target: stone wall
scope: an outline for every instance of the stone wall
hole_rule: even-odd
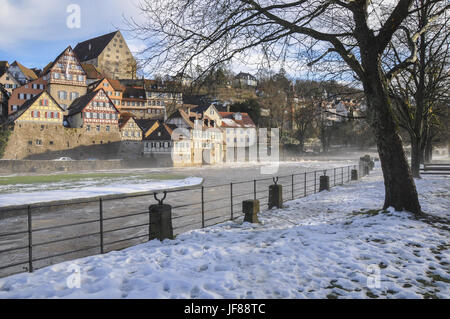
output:
[[[111,132],[91,130],[89,133],[83,128],[78,129],[74,128],[66,128],[61,125],[47,124],[21,123],[16,123],[11,134],[3,159],[14,159],[18,160],[25,159],[29,159],[37,155],[44,155],[43,159],[55,159],[55,156],[68,156],[72,153],[83,155],[83,151],[87,157],[82,157],[79,159],[85,159],[89,157],[104,158],[118,158],[108,156],[111,155],[116,156],[119,146],[113,144],[120,144],[121,140],[119,130],[117,126],[111,127]],[[97,146],[100,145],[106,145],[99,149],[93,148],[97,152],[89,152],[87,148],[91,146]],[[98,154],[97,151],[105,151]],[[48,157],[44,156],[48,153]]]

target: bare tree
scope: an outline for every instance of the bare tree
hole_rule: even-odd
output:
[[[318,110],[313,100],[309,100],[304,106],[297,109],[294,114],[294,120],[296,128],[295,129],[295,137],[299,142],[299,147],[301,152],[305,151],[304,149],[305,141],[307,137],[308,133],[312,128],[314,121],[317,116]]]
[[[383,172],[385,187],[385,208],[391,206],[398,210],[406,210],[419,215],[421,210],[416,189],[392,112],[392,103],[388,93],[388,83],[398,73],[417,59],[417,38],[428,29],[427,25],[410,33],[402,32],[404,20],[415,12],[410,9],[413,0],[400,0],[393,3],[380,0],[293,0],[289,2],[273,0],[142,0],[140,6],[146,22],[129,21],[138,37],[154,40],[142,54],[148,55],[148,63],[157,66],[184,69],[193,63],[201,63],[207,69],[234,58],[242,59],[244,53],[248,53],[247,57],[259,56],[276,60],[295,50],[300,62],[304,52],[314,53],[316,57],[313,62],[321,61],[344,71],[343,63],[362,84],[368,105],[367,117],[376,139]],[[382,57],[394,34],[403,33],[410,41],[410,53],[399,63],[384,69]],[[445,11],[446,6],[428,20],[433,20]],[[427,3],[442,2],[437,0],[426,0]]]
[[[394,76],[390,83],[391,95],[394,100],[400,126],[408,132],[411,143],[411,170],[414,177],[420,178],[420,164],[424,159],[424,154],[427,142],[431,142],[433,136],[439,129],[435,126],[440,123],[437,120],[443,99],[448,98],[448,90],[450,83],[450,72],[448,65],[450,56],[449,47],[450,34],[447,30],[450,19],[444,15],[430,23],[427,21],[442,8],[436,3],[428,3],[424,0],[415,0],[413,7],[416,11],[406,20],[410,23],[403,29],[408,35],[415,29],[421,29],[430,24],[426,31],[419,35],[417,47],[417,58],[415,62]],[[391,55],[391,60],[386,60],[392,63],[399,63],[404,51],[411,46],[408,38],[404,39],[395,36],[387,53]]]

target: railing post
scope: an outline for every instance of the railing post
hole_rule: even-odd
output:
[[[342,167],[341,170],[341,185],[345,184],[344,183],[344,174],[343,176],[344,172],[344,167]]]
[[[204,212],[205,214],[204,209],[204,186],[202,186],[201,191],[201,195],[202,211],[202,228],[205,228],[205,219]]]
[[[294,200],[294,174],[292,174],[291,184],[292,186],[292,200]]]
[[[258,181],[254,180],[254,200],[257,200],[256,183]]]
[[[317,171],[314,171],[314,194],[316,194],[317,185],[316,187],[317,182],[316,184],[317,178],[316,179],[317,175]]]
[[[304,185],[304,197],[308,196],[307,195],[307,172],[305,172]]]
[[[332,186],[336,186],[336,168],[334,168],[334,180],[333,184],[335,184]]]
[[[28,222],[28,255],[29,271],[30,273],[33,272],[33,263],[32,244],[32,222],[31,207],[29,204],[27,208]]]
[[[230,206],[231,210],[231,220],[233,220],[233,183],[230,183],[230,196],[231,208]]]
[[[103,225],[103,201],[101,197],[99,200],[100,224],[100,246],[101,254],[104,254],[104,242]]]

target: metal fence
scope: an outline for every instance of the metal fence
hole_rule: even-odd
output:
[[[210,186],[197,186],[186,189],[176,189],[125,195],[111,195],[86,199],[70,200],[0,208],[0,277],[27,271],[32,272],[37,269],[65,261],[104,253],[129,247],[151,240],[149,205],[156,204],[155,198],[165,192],[166,196],[164,203],[172,206],[172,221],[175,235],[191,230],[210,226],[230,220],[235,220],[242,217],[242,201],[248,199],[259,199],[262,208],[268,204],[269,186],[274,183],[274,178],[278,179],[278,184],[283,185],[283,200],[287,201],[307,196],[318,192],[320,176],[326,174],[330,180],[330,188],[351,181],[351,170],[356,169],[361,177],[365,163],[356,165],[300,173]]]

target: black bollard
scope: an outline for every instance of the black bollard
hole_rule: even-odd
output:
[[[242,204],[243,212],[245,216],[244,218],[244,222],[255,223],[259,223],[258,217],[258,213],[260,210],[260,205],[259,200],[246,200],[242,202]]]
[[[351,180],[353,181],[357,181],[358,179],[358,171],[355,169],[351,171]]]
[[[150,219],[149,240],[156,239],[161,241],[165,239],[173,239],[173,235],[172,218],[171,214],[172,212],[172,208],[170,205],[162,204],[152,205],[149,208]]]
[[[319,192],[326,191],[324,190],[330,191],[330,181],[329,176],[323,175],[325,176],[320,176],[320,183]]]
[[[276,184],[269,186],[269,196],[268,203],[269,209],[274,208],[272,207],[281,208],[283,207],[282,186],[283,185]]]

